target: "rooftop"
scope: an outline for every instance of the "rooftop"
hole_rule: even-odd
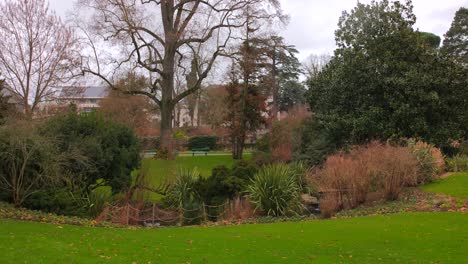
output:
[[[82,86],[80,87],[63,87],[58,90],[58,98],[102,98],[107,96],[109,92],[108,88],[104,86]]]

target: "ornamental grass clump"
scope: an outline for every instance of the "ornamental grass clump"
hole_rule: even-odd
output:
[[[441,151],[437,148],[430,144],[421,141],[409,140],[408,142],[408,146],[411,151],[416,157],[419,163],[419,175],[417,180],[417,184],[422,184],[426,183],[431,182],[436,179],[439,175],[443,173],[445,169],[445,162],[444,157]]]
[[[253,178],[247,189],[248,196],[250,200],[256,207],[256,209],[269,216],[281,216],[297,214],[301,211],[301,207],[300,198],[301,188],[295,171],[290,168],[290,166],[282,164],[277,164],[263,167]]]
[[[317,191],[322,195],[320,203],[320,207],[322,214],[326,217],[330,217],[335,213],[343,209],[350,209],[355,208],[366,201],[368,194],[373,193],[380,193],[386,200],[393,200],[397,199],[403,187],[417,185],[420,176],[421,166],[415,153],[409,148],[374,142],[367,145],[354,147],[349,152],[336,154],[328,157],[322,168],[319,169],[310,175],[310,184],[316,187]]]

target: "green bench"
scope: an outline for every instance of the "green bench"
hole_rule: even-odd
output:
[[[206,156],[210,150],[211,149],[207,147],[205,148],[195,148],[191,150],[192,152],[192,156],[195,156],[196,153],[204,153],[205,155]]]

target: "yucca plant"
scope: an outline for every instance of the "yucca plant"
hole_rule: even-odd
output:
[[[255,204],[256,210],[260,210],[270,216],[281,216],[299,213],[301,209],[300,198],[301,189],[297,179],[296,173],[290,166],[282,164],[275,164],[263,168],[255,175],[247,189],[247,192],[251,202]]]
[[[173,199],[171,199],[175,204],[172,206],[180,207],[187,203],[189,203],[194,200],[198,199],[198,195],[195,189],[195,185],[198,180],[200,176],[199,172],[196,168],[190,169],[185,169],[181,168],[178,172],[175,180],[173,184],[168,193],[168,194]]]
[[[308,169],[304,162],[300,161],[299,162],[295,162],[288,165],[292,171],[299,185],[299,186],[304,193],[308,193],[310,192],[306,177],[308,170]]]

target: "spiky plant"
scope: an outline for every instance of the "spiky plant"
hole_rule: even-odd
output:
[[[297,176],[294,170],[290,166],[282,164],[275,164],[263,168],[255,175],[247,189],[247,192],[250,199],[256,206],[256,210],[259,210],[270,216],[281,216],[299,213],[301,208],[300,199],[301,188],[297,180]]]

